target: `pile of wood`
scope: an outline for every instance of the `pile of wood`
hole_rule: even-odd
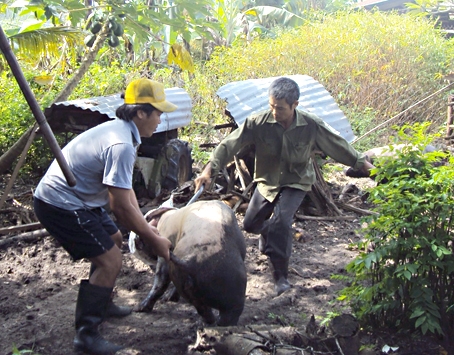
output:
[[[258,326],[232,327],[218,327],[198,329],[196,343],[189,347],[188,354],[207,354],[214,350],[217,355],[265,355],[269,354],[284,355],[316,354],[337,355],[358,355],[360,346],[359,335],[359,325],[356,319],[350,314],[343,314],[332,319],[328,327],[320,327],[315,321],[314,315],[312,315],[308,324],[302,329],[291,327],[279,327],[266,325]]]
[[[4,203],[0,209],[0,216],[4,222],[2,226],[0,226],[0,249],[8,247],[10,245],[19,241],[31,242],[41,237],[48,235],[47,231],[43,229],[41,223],[37,222],[32,206],[32,190],[24,192],[18,193],[5,199]]]
[[[254,154],[253,149],[245,149],[235,156],[234,161],[229,164],[219,175],[216,179],[210,191],[203,195],[202,199],[212,199],[216,198],[225,201],[236,212],[244,212],[255,188],[252,178],[253,174],[253,162]],[[296,214],[296,218],[302,220],[314,219],[319,220],[348,220],[357,218],[358,216],[346,215],[345,211],[355,212],[364,215],[374,214],[374,212],[362,209],[348,203],[344,199],[347,194],[355,189],[355,185],[347,184],[339,195],[338,199],[334,201],[331,190],[324,178],[318,163],[319,160],[315,153],[313,157],[313,166],[316,173],[316,180],[311,190],[308,194],[308,198],[303,203],[300,210],[306,212]]]

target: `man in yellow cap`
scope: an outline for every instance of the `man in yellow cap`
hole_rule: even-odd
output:
[[[106,317],[122,317],[131,313],[131,308],[118,306],[113,303],[111,297],[116,279],[121,269],[122,261],[121,251],[122,235],[103,207],[109,204],[112,211],[121,224],[141,237],[148,240],[157,255],[169,260],[170,240],[160,236],[158,230],[147,223],[140,210],[132,186],[133,169],[136,156],[136,150],[141,142],[141,137],[150,137],[157,128],[162,113],[175,111],[178,107],[167,101],[165,96],[164,87],[161,83],[142,78],[131,82],[127,87],[124,96],[124,103],[115,111],[118,119],[101,124],[79,135],[63,148],[63,154],[78,183],[73,187],[69,186],[58,164],[54,161],[38,185],[34,195],[34,209],[39,220],[48,231],[76,261],[85,258],[91,261],[90,279],[81,281],[77,300],[75,321],[76,335],[74,342],[76,350],[92,354],[112,354],[123,348],[106,340],[99,334],[98,327]]]

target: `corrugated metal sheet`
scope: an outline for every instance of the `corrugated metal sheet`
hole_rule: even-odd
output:
[[[116,118],[115,112],[118,107],[122,105],[124,101],[119,94],[108,96],[102,96],[61,102],[55,103],[46,109],[44,113],[52,129],[59,132],[68,131],[78,133],[95,126],[103,122]],[[192,102],[190,97],[184,89],[178,88],[170,88],[165,89],[166,99],[179,107],[176,111],[169,113],[163,113],[161,116],[161,122],[157,128],[156,133],[163,132],[183,127],[189,124],[192,118]]]
[[[311,77],[306,75],[290,75],[285,77],[293,79],[300,86],[300,96],[298,108],[315,114],[321,118],[344,138],[351,143],[356,138],[352,131],[350,123],[327,90],[317,81]],[[269,108],[268,97],[268,87],[277,77],[262,78],[228,83],[217,90],[217,95],[227,101],[227,110],[238,125],[242,124],[249,115]]]

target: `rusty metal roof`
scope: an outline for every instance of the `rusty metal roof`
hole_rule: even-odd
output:
[[[49,107],[45,109],[44,113],[49,122],[50,126],[54,132],[67,132],[80,133],[99,124],[116,118],[115,110],[124,103],[120,93],[115,95],[95,97],[54,103]],[[165,89],[166,99],[178,106],[177,111],[161,114],[161,122],[156,129],[156,133],[167,131],[186,126],[190,123],[192,116],[192,102],[190,97],[184,89],[176,88],[171,88]]]
[[[300,88],[300,96],[298,108],[315,114],[321,118],[344,138],[350,143],[356,138],[348,120],[324,86],[308,75],[288,75],[287,77],[292,79],[297,82]],[[251,79],[243,81],[232,82],[223,86],[217,90],[217,95],[227,101],[227,111],[238,125],[242,124],[249,115],[269,108],[268,97],[268,88],[272,81],[279,77],[269,77],[261,79]]]

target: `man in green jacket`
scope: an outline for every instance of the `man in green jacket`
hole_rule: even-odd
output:
[[[342,164],[361,170],[367,175],[372,167],[364,155],[358,152],[343,138],[336,133],[317,116],[297,109],[300,92],[298,84],[289,78],[281,77],[272,82],[268,91],[270,109],[248,117],[243,124],[224,139],[213,152],[210,161],[199,176],[195,180],[196,191],[204,184],[208,185],[213,177],[232,160],[234,156],[243,147],[251,144],[255,145],[255,167],[254,180],[257,184],[244,218],[243,227],[246,232],[260,234],[259,250],[268,257],[277,296],[291,288],[288,278],[288,265],[292,247],[292,224],[294,215],[316,179],[311,156],[314,150],[319,150]]]

